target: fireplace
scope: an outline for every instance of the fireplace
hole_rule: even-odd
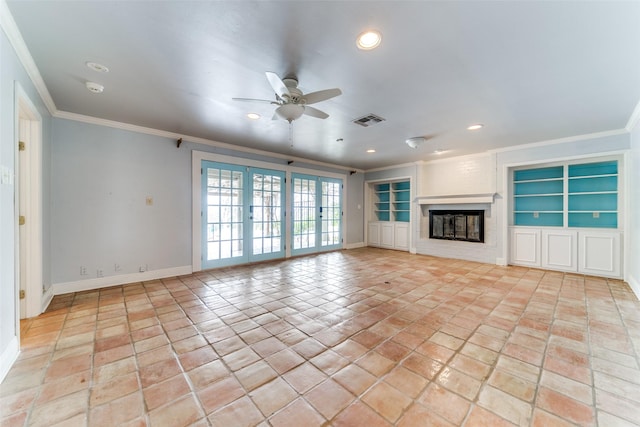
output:
[[[429,210],[429,238],[437,239],[463,241],[484,243],[484,210]]]

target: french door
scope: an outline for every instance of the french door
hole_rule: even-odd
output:
[[[284,172],[208,161],[202,161],[202,268],[210,268],[226,266],[262,260],[284,257],[284,194],[285,187]]]
[[[292,247],[291,251],[292,255],[298,255],[341,248],[342,243],[342,209],[341,205],[342,185],[342,180],[301,174],[292,174]]]

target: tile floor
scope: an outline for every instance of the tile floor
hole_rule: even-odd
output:
[[[45,314],[22,323],[22,354],[0,387],[0,425],[5,426],[270,426],[575,426],[640,426],[640,304],[625,282],[514,267],[504,267],[366,248],[254,265],[210,271],[183,277],[132,284],[56,297]]]

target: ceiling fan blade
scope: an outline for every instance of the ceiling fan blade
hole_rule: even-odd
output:
[[[291,95],[288,89],[282,80],[278,76],[278,75],[272,72],[266,72],[266,76],[271,86],[276,94],[280,98],[285,98],[283,97],[291,98]]]
[[[273,104],[278,104],[276,101],[260,99],[242,98],[233,98],[231,99],[235,101],[248,102],[257,102]]]
[[[322,90],[310,93],[303,96],[307,104],[312,104],[333,98],[342,94],[341,90],[337,88]]]
[[[313,107],[307,106],[305,104],[304,109],[304,114],[317,118],[321,119],[325,119],[330,116],[326,113]]]

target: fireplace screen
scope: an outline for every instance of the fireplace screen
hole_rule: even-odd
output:
[[[445,211],[441,210],[429,210],[429,216],[430,230],[429,237],[435,239],[454,240],[476,242],[484,242],[484,210],[479,210],[453,211],[449,210]]]

